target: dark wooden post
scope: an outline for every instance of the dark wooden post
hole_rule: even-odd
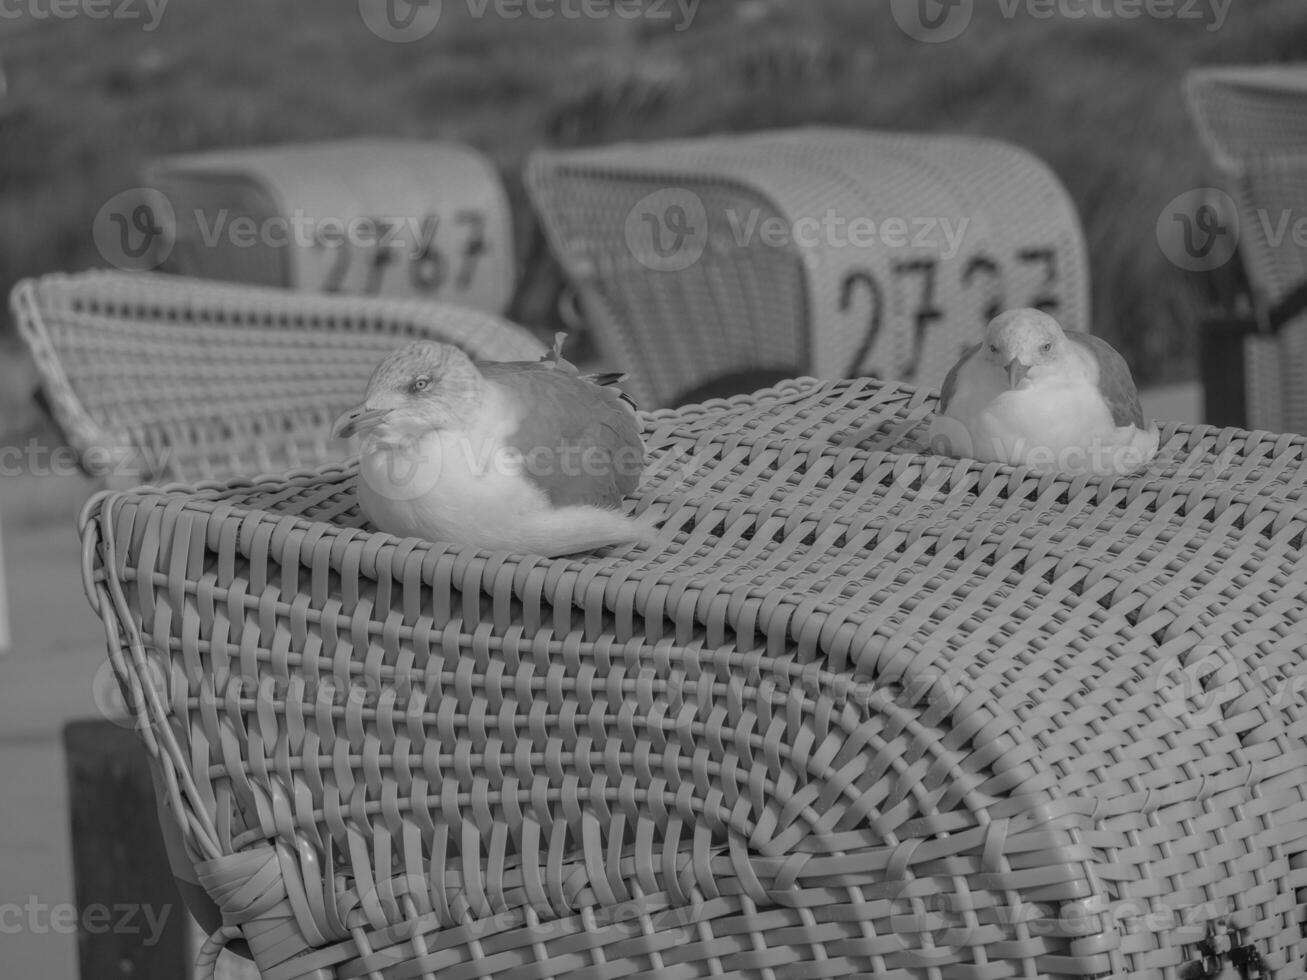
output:
[[[79,917],[78,949],[80,980],[152,980],[156,978],[183,978],[189,975],[186,931],[188,918],[172,874],[159,827],[146,749],[132,730],[110,720],[71,721],[63,730],[67,764],[75,892]]]

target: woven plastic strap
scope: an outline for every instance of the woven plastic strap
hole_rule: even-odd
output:
[[[273,847],[260,847],[251,850],[198,863],[196,869],[198,879],[222,912],[223,926],[206,941],[197,958],[196,971],[199,978],[211,977],[222,949],[230,941],[250,934],[252,951],[256,944],[253,937],[266,938],[266,926],[287,909],[287,894],[281,866]],[[264,926],[263,930],[242,928],[253,923]],[[259,948],[259,962],[267,959],[264,949]]]

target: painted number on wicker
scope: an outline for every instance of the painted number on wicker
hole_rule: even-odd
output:
[[[1018,253],[1018,261],[1024,264],[1039,265],[1043,267],[1044,275],[1037,293],[1027,304],[1055,316],[1060,306],[1060,302],[1054,290],[1058,280],[1057,252],[1053,247],[1026,248]]]
[[[939,302],[940,262],[932,258],[917,258],[894,263],[892,267],[897,309],[905,311],[906,318],[912,325],[911,351],[907,360],[897,366],[892,376],[910,381],[916,378],[922,361],[927,331],[934,324],[951,322],[950,312]],[[865,293],[869,303],[866,323],[861,340],[847,368],[846,377],[865,376],[880,378],[885,375],[877,366],[865,364],[883,329],[886,308],[884,289],[869,268],[855,268],[845,274],[840,290],[839,313],[848,315],[857,309],[860,294]],[[977,330],[981,329],[1007,306],[1008,289],[1002,264],[991,256],[980,252],[961,264],[960,281],[964,294],[972,297],[978,313]],[[1037,267],[1039,278],[1032,292],[1020,304],[1056,315],[1061,305],[1058,292],[1059,272],[1056,248],[1039,246],[1021,249],[1013,256],[1017,265]],[[964,351],[970,344],[969,340],[959,348]]]
[[[850,377],[856,376],[878,337],[883,322],[884,306],[881,288],[876,280],[868,270],[854,270],[847,274],[841,287],[840,313],[848,314],[853,307],[856,292],[859,286],[863,286],[870,295],[870,308],[867,327],[862,341],[849,366],[847,373]],[[868,374],[873,377],[880,377],[873,370]]]
[[[487,216],[480,211],[460,210],[452,215],[452,242],[440,243],[441,215],[430,211],[419,221],[413,218],[375,217],[363,218],[346,231],[345,226],[322,224],[314,235],[314,249],[330,253],[330,260],[320,287],[322,292],[331,294],[356,292],[366,295],[380,295],[388,270],[403,264],[408,281],[414,290],[434,297],[444,292],[451,283],[456,292],[467,292],[474,283],[481,259],[491,251],[486,235]],[[351,288],[350,279],[362,275],[361,285]]]

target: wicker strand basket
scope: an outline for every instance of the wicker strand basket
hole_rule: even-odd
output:
[[[563,561],[458,549],[369,532],[356,509],[353,464],[271,478],[100,494],[83,512],[84,578],[176,823],[178,875],[201,882],[216,928],[205,962],[231,937],[247,940],[264,978],[869,977],[909,980],[1099,977],[1174,980],[1239,959],[1277,980],[1303,976],[1307,859],[1307,719],[1298,682],[1307,641],[1307,445],[1298,437],[1166,424],[1160,456],[1145,474],[1119,479],[1036,477],[1023,468],[930,457],[919,442],[935,403],[934,392],[890,383],[797,380],[751,396],[643,416],[651,469],[630,508],[661,519],[660,543]],[[872,419],[880,425],[857,446],[845,437]]]

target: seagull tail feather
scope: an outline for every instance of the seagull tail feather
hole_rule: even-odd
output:
[[[649,545],[657,540],[656,526],[650,517],[629,518],[617,511],[593,506],[569,506],[554,510],[534,521],[530,527],[521,528],[515,536],[517,549],[528,553],[557,557],[593,551],[611,545],[636,543]]]

